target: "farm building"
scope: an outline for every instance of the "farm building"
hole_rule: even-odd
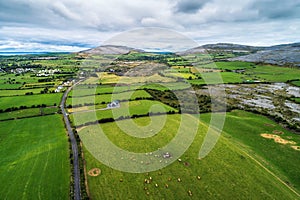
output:
[[[108,104],[107,103],[107,108],[119,108],[120,106],[120,102],[118,101],[114,101],[112,102]]]

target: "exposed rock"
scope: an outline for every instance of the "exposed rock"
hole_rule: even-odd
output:
[[[234,61],[239,60],[237,61],[255,62],[264,63],[278,65],[285,65],[296,66],[300,67],[300,43],[294,43],[296,44],[274,46],[266,48],[264,50],[256,52],[256,53],[239,57],[235,58],[227,59],[231,61]]]

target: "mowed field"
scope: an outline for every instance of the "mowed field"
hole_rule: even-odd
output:
[[[0,189],[1,199],[69,199],[70,175],[69,146],[67,137],[62,118],[60,115],[53,115],[49,116],[39,117],[2,122],[0,122],[0,141]]]
[[[225,129],[226,133],[221,136],[215,148],[211,151],[209,155],[202,159],[198,159],[198,154],[208,128],[209,115],[204,116],[203,118],[194,141],[188,150],[180,157],[181,161],[176,161],[167,167],[157,171],[147,173],[135,174],[118,171],[111,168],[101,163],[85,148],[85,157],[88,171],[94,168],[99,168],[102,173],[98,176],[88,176],[88,181],[90,193],[92,199],[279,199],[298,199],[299,197],[280,181],[271,173],[262,166],[265,166],[285,181],[290,181],[297,190],[299,185],[295,179],[299,176],[299,170],[293,167],[299,166],[300,161],[295,159],[299,155],[299,151],[294,150],[289,146],[282,146],[278,144],[271,145],[270,151],[280,152],[283,147],[285,151],[291,153],[284,161],[285,154],[282,154],[282,165],[286,165],[287,171],[293,171],[294,179],[279,168],[277,164],[273,162],[268,162],[266,155],[256,156],[249,153],[255,150],[250,146],[242,144],[234,134],[229,134],[233,129],[238,133],[242,134],[247,131],[248,134],[256,135],[255,140],[258,144],[267,143],[271,144],[273,141],[260,137],[260,133],[272,129],[260,130],[264,123],[274,123],[261,116],[241,112],[242,117],[235,113],[229,114],[228,119],[235,118],[241,121],[246,117],[255,120],[256,125],[251,124],[243,126],[243,129],[237,129],[235,124],[229,124],[233,122],[226,122]],[[89,134],[98,134],[93,132],[100,126],[109,140],[119,147],[126,150],[134,152],[147,152],[154,151],[170,142],[175,136],[180,125],[180,115],[169,115],[164,127],[159,133],[152,137],[142,139],[130,136],[124,132],[114,123],[108,123],[90,126],[80,130],[79,134],[83,141],[88,141]],[[137,124],[146,125],[151,121],[148,117],[133,119]],[[283,129],[276,125],[273,128],[281,130]],[[151,179],[150,183],[145,183],[145,179]],[[293,134],[285,131],[288,137]],[[296,162],[291,166],[287,165],[290,162]],[[275,156],[276,152],[267,156]],[[299,143],[299,139],[292,139]],[[133,162],[133,160],[128,160],[128,162]],[[188,123],[183,126],[189,126]]]

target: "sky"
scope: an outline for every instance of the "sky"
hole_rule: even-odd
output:
[[[98,46],[104,44],[113,37],[117,37],[128,31],[143,28],[154,27],[161,28],[177,32],[194,41],[199,45],[215,43],[235,43],[248,45],[267,46],[286,43],[300,42],[300,0],[59,0],[0,0],[0,52],[55,51],[73,52]]]

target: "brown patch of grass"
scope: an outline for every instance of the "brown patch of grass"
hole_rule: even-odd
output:
[[[275,130],[273,132],[274,134],[281,135],[285,133],[283,131]]]
[[[88,173],[89,176],[91,176],[95,177],[100,175],[101,174],[101,170],[98,168],[95,168],[91,169]]]
[[[274,127],[276,125],[265,123],[264,126],[270,127]]]
[[[300,146],[290,146],[295,150],[300,151]]]
[[[296,142],[284,139],[277,135],[271,134],[261,134],[262,137],[269,139],[273,139],[276,143],[283,144],[296,144]]]

